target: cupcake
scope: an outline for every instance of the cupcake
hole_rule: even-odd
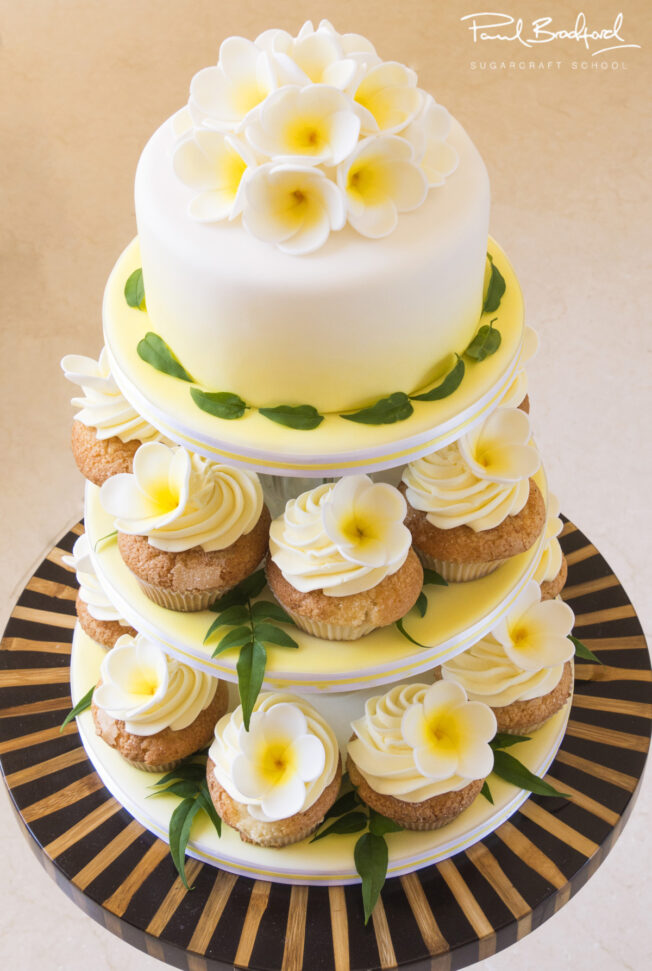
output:
[[[136,636],[136,632],[121,615],[114,606],[105,592],[95,572],[90,555],[90,545],[87,535],[83,534],[76,541],[73,547],[72,555],[63,557],[63,562],[70,568],[76,571],[76,578],[79,585],[79,589],[76,600],[76,610],[80,625],[87,635],[107,649],[112,648],[120,637],[126,634]]]
[[[468,807],[480,792],[484,781],[493,769],[493,752],[489,744],[496,731],[496,719],[489,707],[482,703],[468,700],[465,690],[458,684],[439,681],[432,685],[420,684],[397,685],[384,695],[371,698],[366,703],[364,716],[352,723],[353,735],[348,745],[347,769],[360,797],[368,806],[410,830],[435,830],[449,823]]]
[[[103,348],[98,361],[79,355],[66,355],[60,363],[67,379],[81,387],[84,396],[72,398],[72,404],[80,409],[73,422],[71,442],[73,454],[79,469],[86,479],[99,486],[112,475],[131,472],[134,454],[142,442],[158,440],[162,437],[156,429],[138,414],[121,393],[110,372],[107,350]]]
[[[499,733],[526,735],[536,730],[565,705],[572,692],[573,682],[572,662],[574,647],[568,636],[573,628],[574,616],[569,606],[558,600],[541,601],[540,590],[536,582],[530,581],[505,618],[492,630],[491,634],[466,651],[441,666],[441,676],[445,680],[462,686],[470,699],[488,704],[496,716]]]
[[[500,402],[500,407],[517,407],[529,414],[530,406],[528,391],[528,382],[526,366],[536,354],[539,344],[538,336],[535,330],[526,325],[523,340],[523,344],[515,376],[505,392]]]
[[[408,501],[407,525],[411,531],[415,548],[425,566],[437,571],[448,581],[466,581],[488,575],[512,557],[531,548],[540,537],[545,525],[545,502],[532,477],[540,465],[538,450],[530,441],[530,424],[528,415],[518,408],[498,408],[481,424],[452,444],[409,464],[403,472],[401,487]]]
[[[560,595],[567,581],[568,571],[567,561],[562,551],[558,538],[563,528],[563,523],[559,517],[560,511],[560,504],[558,498],[551,493],[548,498],[548,510],[546,523],[545,544],[534,577],[541,589],[541,596],[543,600],[552,599]]]
[[[139,448],[134,458],[133,473],[113,476],[102,485],[100,497],[104,509],[115,518],[119,550],[125,564],[137,578],[145,595],[162,607],[180,611],[196,611],[208,608],[212,602],[252,573],[261,562],[267,550],[270,516],[264,504],[259,479],[254,473],[214,463],[179,446],[170,447],[162,443],[146,443]]]
[[[403,522],[406,512],[405,500],[393,486],[373,483],[367,475],[353,475],[332,483],[325,483],[287,502],[284,513],[273,521],[270,531],[270,555],[265,568],[270,589],[298,627],[316,636],[332,640],[353,640],[402,618],[417,600],[423,584],[423,570],[411,547],[411,535]]]
[[[238,831],[243,841],[271,847],[283,846],[303,840],[318,827],[338,795],[342,775],[339,748],[333,731],[317,711],[304,699],[290,694],[267,692],[259,695],[247,731],[244,726],[241,705],[232,713],[223,716],[216,726],[207,764],[207,783],[215,807],[224,822]]]
[[[121,637],[102,662],[100,680],[93,694],[92,713],[97,734],[133,766],[149,772],[170,771],[185,758],[206,747],[212,738],[215,724],[227,709],[228,691],[225,683],[179,662],[165,654],[161,648],[141,635]]]

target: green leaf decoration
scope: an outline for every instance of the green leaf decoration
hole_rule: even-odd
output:
[[[264,678],[267,656],[265,648],[257,639],[247,644],[241,649],[237,664],[237,669],[239,692],[242,707],[245,730],[249,732],[250,718]]]
[[[140,358],[157,370],[176,378],[192,383],[193,379],[183,367],[166,343],[156,334],[149,331],[137,346],[137,352]]]
[[[250,626],[240,626],[227,633],[221,640],[213,652],[212,657],[215,657],[229,649],[243,646],[252,640],[252,632]]]
[[[172,815],[169,826],[169,842],[172,859],[184,886],[187,890],[191,889],[187,882],[185,867],[185,852],[189,838],[193,820],[202,805],[195,799],[190,797],[184,799],[175,809]]]
[[[146,311],[145,293],[143,279],[142,268],[139,267],[129,276],[125,284],[124,293],[127,304],[131,307],[142,311]]]
[[[363,424],[378,425],[392,424],[409,418],[414,410],[407,395],[403,392],[395,392],[387,397],[379,400],[374,405],[351,414],[342,414],[341,417],[347,420]]]
[[[346,814],[337,819],[329,826],[324,830],[320,832],[311,839],[311,843],[322,839],[327,836],[335,834],[351,834],[359,832],[365,828],[367,824],[367,817],[365,813],[359,811]]]
[[[377,836],[383,836],[387,833],[402,831],[403,827],[390,818],[386,817],[372,809],[370,813],[369,832]]]
[[[593,662],[593,663],[602,664],[603,662],[578,639],[572,635],[568,635],[568,639],[574,644],[576,657],[585,660]]]
[[[491,256],[487,254],[491,264],[491,275],[488,290],[484,302],[482,312],[493,312],[497,310],[500,304],[501,300],[506,288],[506,284],[502,275],[494,263]]]
[[[209,791],[205,773],[201,784],[197,799],[211,821],[217,833],[218,837],[221,837],[221,819],[214,807]]]
[[[362,835],[357,841],[354,851],[354,860],[356,869],[362,880],[362,895],[365,919],[366,925],[378,899],[386,878],[388,862],[388,852],[385,838],[369,832]]]
[[[469,345],[464,352],[465,355],[478,362],[484,361],[488,357],[494,354],[498,349],[501,343],[501,334],[493,325],[493,321],[488,325],[482,325]]]
[[[427,598],[425,594],[421,591],[414,606],[422,619],[425,615],[427,610],[428,604]]]
[[[482,787],[480,794],[493,805],[494,801],[490,788],[486,779]]]
[[[519,788],[544,796],[557,797],[568,799],[570,796],[557,790],[542,779],[535,775],[517,759],[507,752],[497,749],[494,753],[494,766],[493,770],[496,775]]]
[[[222,611],[209,627],[204,639],[205,644],[212,634],[218,629],[223,626],[236,626],[247,622],[249,618],[249,614],[245,605],[241,604],[234,604]]]
[[[289,615],[279,604],[268,601],[259,601],[251,606],[253,621],[271,620],[295,626],[293,621]]]
[[[435,585],[448,586],[448,582],[435,570],[424,568],[423,572],[424,574],[424,585]]]
[[[217,599],[209,608],[212,612],[220,612],[234,605],[245,605],[249,599],[258,596],[265,586],[266,580],[264,570],[261,569],[250,575],[230,590]]]
[[[410,635],[405,629],[402,620],[399,620],[394,623],[396,627],[402,635],[409,641],[417,646],[424,648],[429,647],[419,642]]]
[[[285,631],[271,624],[264,623],[254,624],[255,637],[263,643],[269,643],[290,648],[299,648],[298,643]]]
[[[176,769],[175,769],[165,775],[160,779],[154,783],[154,787],[162,786],[175,779],[183,779],[198,782],[205,778],[206,772],[205,765],[194,762],[181,763]]]
[[[197,794],[197,781],[187,780],[178,780],[170,783],[166,788],[159,788],[155,791],[149,794],[146,798],[150,798],[168,793],[178,796],[182,798],[193,797]]]
[[[288,405],[282,405],[272,408],[259,408],[259,413],[268,419],[278,424],[297,430],[310,430],[319,426],[323,420],[323,416],[311,405],[292,406]]]
[[[422,394],[410,396],[411,400],[422,401],[431,401],[444,399],[452,394],[458,388],[461,383],[465,373],[465,367],[464,362],[460,356],[456,355],[457,359],[456,363],[452,369],[440,384],[429,391]]]
[[[325,819],[340,816],[353,810],[359,804],[359,800],[355,790],[351,790],[338,798],[325,815]]]
[[[75,718],[84,711],[91,707],[92,698],[95,687],[94,685],[68,713],[64,719],[60,727],[59,732],[62,733],[68,724]]]
[[[95,542],[94,547],[94,552],[97,552],[98,548],[103,542],[113,538],[117,536],[118,530],[116,529],[108,533],[101,537]]]
[[[194,387],[190,391],[192,399],[199,408],[210,415],[227,420],[239,419],[244,413],[247,407],[246,403],[236,394],[228,392],[206,392]]]
[[[503,733],[497,733],[491,741],[490,746],[495,750],[508,748],[518,743],[531,740],[530,736],[526,736]]]

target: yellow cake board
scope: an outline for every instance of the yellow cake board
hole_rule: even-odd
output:
[[[423,588],[429,604],[425,617],[420,619],[414,610],[404,620],[404,627],[416,641],[429,647],[418,647],[403,637],[393,625],[375,631],[356,641],[331,641],[320,639],[293,627],[287,629],[300,645],[298,650],[271,646],[267,650],[268,658],[265,687],[288,691],[299,686],[303,691],[337,692],[393,682],[430,669],[468,648],[495,626],[533,575],[540,559],[544,538],[543,533],[538,543],[527,552],[514,557],[487,577],[465,583],[451,583],[447,587],[430,585]],[[108,596],[127,621],[138,630],[160,643],[165,650],[183,662],[231,682],[237,681],[237,650],[227,651],[213,659],[211,655],[220,638],[219,632],[204,646],[203,640],[216,614],[208,610],[191,613],[172,611],[157,605],[143,593],[138,582],[121,558],[116,539],[101,540],[114,530],[113,520],[101,506],[98,488],[89,483],[86,488],[85,519],[95,570]],[[535,477],[545,499],[547,492],[544,472],[541,468]],[[266,587],[258,599],[274,599]]]
[[[353,850],[359,834],[330,836],[313,844],[307,840],[281,849],[265,848],[242,842],[235,831],[223,823],[220,839],[203,813],[195,819],[187,852],[197,859],[241,875],[275,882],[325,886],[358,883],[359,879],[353,864]],[[494,805],[479,795],[469,808],[450,824],[434,832],[403,832],[388,834],[389,863],[388,876],[397,876],[448,858],[488,835],[513,814],[530,795],[492,775],[489,779]],[[180,800],[171,794],[149,798],[159,775],[135,769],[95,734],[91,713],[88,709],[77,720],[83,744],[89,758],[107,789],[144,827],[167,842],[170,817]],[[564,735],[571,703],[532,735],[531,741],[514,746],[509,750],[537,775],[543,775],[553,760]],[[101,662],[107,652],[77,627],[74,637],[71,661],[71,684],[73,703],[77,702],[98,679]],[[350,732],[350,721],[362,714],[367,693],[336,697],[319,696],[310,699],[333,727],[342,744]],[[232,707],[237,703],[232,694]]]
[[[128,307],[124,295],[125,281],[140,264],[139,243],[135,238],[119,258],[107,282],[103,308],[104,336],[108,350],[112,374],[126,398],[146,419],[169,438],[209,458],[272,474],[321,476],[355,470],[371,472],[403,464],[452,442],[489,414],[507,390],[518,365],[524,330],[523,300],[519,284],[506,255],[491,238],[488,249],[506,280],[506,290],[496,313],[484,315],[477,325],[493,320],[502,337],[498,351],[480,363],[466,360],[466,372],[460,387],[448,397],[435,402],[415,402],[412,417],[391,425],[365,425],[343,420],[339,415],[326,415],[319,427],[308,431],[288,428],[266,419],[255,410],[248,410],[241,418],[231,421],[211,416],[199,409],[191,398],[189,383],[160,372],[139,358],[136,346],[149,330],[157,332],[146,311]],[[238,388],[205,388],[209,391],[227,391],[238,393]],[[387,388],[387,395],[401,389],[411,393],[412,389]],[[172,348],[179,358],[183,361],[181,349]],[[397,340],[401,328],[397,322]]]

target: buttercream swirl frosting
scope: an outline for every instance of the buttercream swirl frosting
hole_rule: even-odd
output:
[[[469,697],[495,707],[504,707],[516,701],[525,701],[541,697],[554,689],[562,677],[564,664],[574,656],[574,645],[568,638],[574,622],[573,612],[567,604],[557,600],[541,601],[540,585],[530,580],[503,620],[481,641],[453,659],[442,664],[442,675],[445,680],[462,685]]]
[[[140,736],[150,736],[168,728],[174,731],[179,731],[189,726],[212,702],[218,685],[217,679],[181,663],[165,654],[161,648],[140,634],[135,638],[124,634],[102,661],[100,674],[101,682],[94,691],[93,700],[96,706],[115,719],[124,721],[126,730],[132,734]]]
[[[79,597],[86,604],[89,614],[98,621],[116,621],[123,626],[130,626],[113,604],[104,590],[92,564],[90,544],[87,534],[82,534],[76,541],[73,547],[72,554],[62,557],[63,562],[72,569],[76,570],[76,578],[79,585]]]
[[[402,566],[406,559],[411,545],[411,535],[403,523],[407,507],[401,494],[392,486],[382,483],[374,484],[367,475],[352,475],[339,480],[336,484],[325,483],[287,502],[284,513],[273,521],[270,532],[270,554],[288,582],[301,592],[321,590],[328,596],[345,596],[371,589]]]
[[[133,462],[133,473],[122,473],[109,478],[101,488],[100,499],[105,510],[115,518],[115,526],[120,532],[146,536],[151,546],[169,552],[180,552],[198,546],[207,552],[225,549],[253,529],[260,517],[263,506],[263,497],[259,479],[255,473],[212,462],[181,447],[170,447],[162,443],[146,443],[136,451]]]
[[[94,428],[98,439],[103,440],[115,436],[125,443],[134,440],[149,441],[161,438],[160,433],[137,412],[122,394],[111,374],[106,347],[103,347],[98,360],[82,355],[66,355],[61,362],[61,366],[67,379],[81,387],[84,397],[73,397],[72,405],[80,409],[74,417],[84,425]]]
[[[339,750],[334,733],[322,716],[305,699],[287,693],[265,692],[259,695],[250,722],[249,732],[245,730],[241,706],[221,718],[215,729],[215,737],[208,754],[215,766],[214,773],[218,782],[234,800],[245,805],[253,818],[267,822],[285,818],[309,809],[335,777],[340,759]]]
[[[425,512],[428,521],[440,529],[449,529],[465,524],[476,532],[495,528],[508,517],[518,514],[527,502],[529,494],[529,478],[538,470],[540,459],[536,446],[530,442],[531,433],[529,416],[518,408],[501,408],[497,409],[481,424],[454,443],[409,464],[404,471],[403,480],[407,487],[407,499],[414,508]]]
[[[540,584],[554,580],[558,575],[562,565],[563,553],[558,538],[563,528],[563,524],[560,518],[560,503],[558,497],[552,493],[548,495],[548,509],[545,529],[544,546],[539,563],[535,572],[534,579]]]
[[[496,718],[486,705],[468,701],[464,689],[458,684],[439,681],[432,685],[420,684],[398,684],[383,695],[373,697],[366,702],[364,716],[351,724],[356,737],[348,743],[348,751],[360,772],[375,791],[411,803],[418,803],[444,793],[461,789],[473,780],[486,777],[493,768],[493,754],[489,744],[496,731]]]

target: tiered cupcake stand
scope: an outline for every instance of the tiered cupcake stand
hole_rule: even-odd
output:
[[[59,734],[63,714],[96,683],[104,651],[74,625],[74,580],[60,560],[81,529],[69,531],[31,577],[11,617],[0,656],[0,758],[15,804],[48,870],[86,911],[133,944],[178,967],[194,969],[237,966],[264,969],[458,968],[505,947],[547,918],[579,888],[607,854],[631,810],[647,752],[652,711],[652,674],[642,633],[624,591],[596,550],[567,522],[562,539],[570,567],[565,597],[576,611],[578,633],[605,664],[578,663],[572,712],[569,705],[513,752],[536,774],[545,775],[573,799],[541,799],[491,776],[493,806],[481,796],[453,823],[436,832],[390,833],[388,880],[369,926],[365,928],[353,859],[354,836],[340,836],[276,850],[245,844],[226,825],[220,838],[197,818],[188,849],[191,892],[183,890],[164,843],[175,796],[150,799],[153,778],[130,767],[95,735],[89,711]],[[259,471],[273,514],[286,495],[297,494],[317,478],[359,471],[389,475],[410,460],[458,438],[499,404],[518,371],[523,339],[523,313],[519,287],[504,254],[492,243],[508,285],[495,322],[503,337],[498,353],[469,369],[460,387],[446,399],[416,405],[412,417],[394,425],[366,426],[328,415],[319,428],[304,432],[275,425],[253,412],[234,422],[215,418],[194,408],[187,384],[151,369],[134,351],[148,327],[146,313],[126,307],[122,294],[125,279],[138,264],[137,242],[118,260],[105,297],[105,336],[114,376],[128,400],[167,436],[206,456]],[[391,626],[353,642],[327,642],[293,630],[300,649],[269,648],[265,688],[307,693],[344,743],[367,698],[397,681],[428,680],[434,667],[472,644],[495,626],[536,570],[543,541],[485,578],[468,583],[426,587],[429,608],[422,619],[413,611],[404,622],[415,644]],[[85,520],[96,572],[110,598],[128,621],[182,661],[229,681],[237,705],[235,653],[213,658],[203,640],[214,613],[181,614],[158,607],[144,596],[110,539],[113,524],[100,505],[96,487],[86,487]],[[537,482],[546,497],[546,479],[541,471]]]

